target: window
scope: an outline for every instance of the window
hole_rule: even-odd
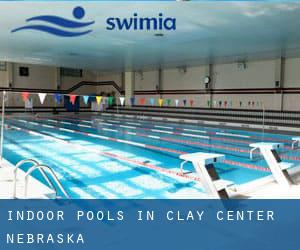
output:
[[[21,76],[28,77],[29,75],[29,68],[27,67],[19,67],[19,76]]]
[[[65,68],[61,68],[60,72],[61,74],[61,76],[76,77],[82,77],[82,70],[80,69]]]
[[[4,62],[0,61],[0,71],[6,71],[7,69],[6,62]]]

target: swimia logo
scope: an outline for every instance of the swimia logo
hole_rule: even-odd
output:
[[[25,21],[30,24],[12,30],[11,32],[13,33],[26,30],[31,30],[43,32],[62,37],[75,37],[85,35],[93,31],[91,29],[85,30],[85,28],[94,24],[94,21],[86,22],[79,22],[78,20],[82,19],[85,15],[85,10],[79,6],[73,9],[73,17],[77,20],[70,20],[62,17],[51,15],[46,15],[31,17]]]
[[[109,30],[176,30],[176,18],[166,17],[161,13],[158,14],[158,17],[139,17],[137,13],[133,13],[133,17],[127,18],[109,17],[106,21],[107,25],[106,29]]]
[[[74,8],[72,13],[74,18],[74,20],[67,19],[63,17],[52,15],[42,15],[36,16],[26,19],[27,25],[16,28],[10,32],[13,33],[29,30],[42,32],[61,37],[76,37],[85,35],[92,32],[92,29],[86,29],[95,23],[95,21],[80,22],[79,20],[83,19],[85,15],[85,9],[79,6]],[[120,31],[141,30],[149,30],[157,31],[168,30],[166,31],[176,30],[176,18],[169,17],[165,17],[161,12],[155,17],[139,17],[137,13],[134,13],[132,17],[128,18],[112,17],[106,18],[106,30],[111,31],[122,30]]]

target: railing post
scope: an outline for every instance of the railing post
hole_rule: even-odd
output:
[[[3,148],[4,132],[4,122],[5,116],[4,118],[5,112],[5,105],[6,91],[3,91],[2,94],[2,112],[1,127],[1,131],[0,148],[0,158],[2,161],[3,157]]]

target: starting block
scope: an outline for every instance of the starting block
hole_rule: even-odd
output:
[[[292,148],[293,150],[296,149],[296,144],[298,148],[299,146],[300,148],[300,137],[293,137],[292,140],[293,141],[292,144]]]
[[[277,183],[281,185],[287,187],[294,183],[293,182],[287,170],[295,164],[287,162],[282,162],[282,161],[276,150],[283,148],[284,144],[282,143],[269,143],[261,142],[259,143],[253,143],[249,145],[251,147],[256,150],[259,149],[261,153],[266,161],[271,171],[273,176]]]
[[[181,171],[183,174],[183,167],[185,163],[190,162],[192,163],[196,171],[200,178],[202,186],[207,194],[214,198],[223,199],[228,199],[229,197],[227,190],[227,188],[234,185],[233,182],[221,179],[220,178],[214,166],[214,163],[223,162],[225,158],[225,156],[221,154],[205,153],[198,152],[200,153],[195,153],[180,155],[180,159],[185,160],[181,165]]]

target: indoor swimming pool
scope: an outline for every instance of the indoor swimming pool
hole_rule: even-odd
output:
[[[32,158],[50,166],[58,176],[63,185],[72,198],[167,198],[199,198],[204,195],[192,165],[185,165],[184,176],[179,175],[181,161],[178,157],[182,154],[197,152],[212,152],[226,155],[225,163],[216,163],[217,170],[221,178],[232,181],[236,184],[244,184],[271,174],[265,161],[257,154],[255,160],[249,159],[250,143],[263,141],[284,143],[285,147],[280,153],[281,158],[289,162],[300,164],[299,150],[291,150],[292,135],[263,133],[241,130],[237,130],[157,121],[141,120],[130,118],[88,114],[72,115],[68,114],[55,116],[50,114],[32,115],[6,115],[4,137],[4,158],[14,165],[22,159]]]

